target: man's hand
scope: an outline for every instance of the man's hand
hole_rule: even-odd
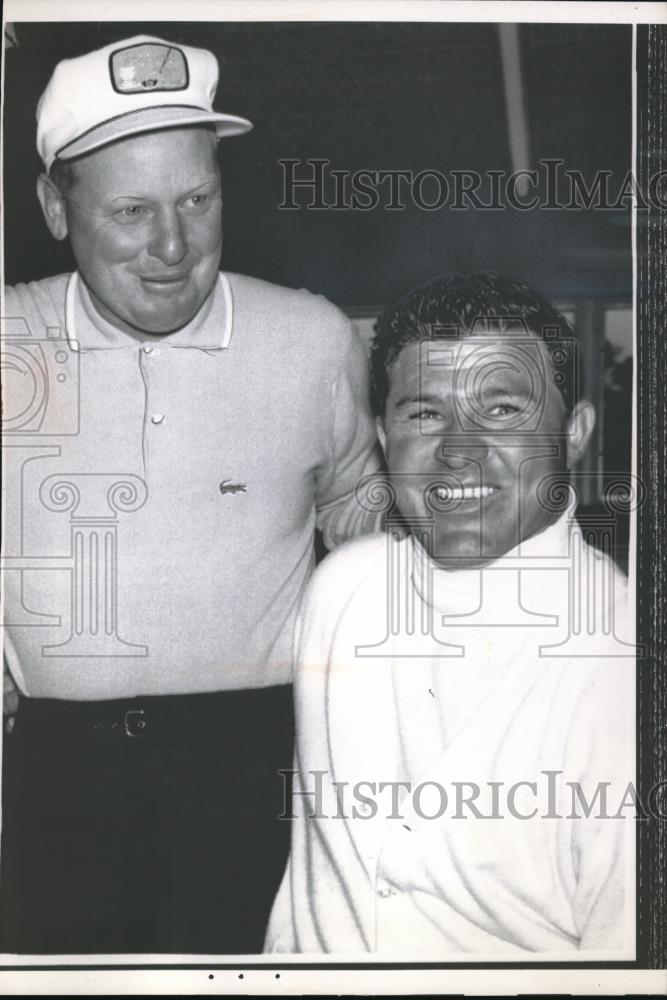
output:
[[[18,706],[19,696],[15,683],[6,665],[3,665],[3,708],[4,730],[6,734],[12,733],[15,721],[15,717]]]

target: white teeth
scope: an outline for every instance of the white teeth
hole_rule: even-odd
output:
[[[435,489],[435,494],[438,500],[445,502],[486,498],[497,491],[497,487],[486,486],[482,487],[454,487],[442,486]]]

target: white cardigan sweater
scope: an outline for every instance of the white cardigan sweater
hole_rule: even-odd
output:
[[[633,809],[621,806],[628,782],[634,782],[634,651],[628,640],[625,579],[609,559],[585,545],[576,524],[565,517],[482,571],[448,572],[435,567],[412,537],[399,542],[378,534],[342,547],[320,566],[306,594],[300,621],[296,683],[297,745],[291,855],[272,913],[266,940],[267,952],[384,953],[386,957],[497,960],[558,958],[633,957]],[[568,782],[580,785],[583,800]]]

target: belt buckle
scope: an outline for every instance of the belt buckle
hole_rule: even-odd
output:
[[[145,734],[147,723],[145,719],[145,709],[129,709],[124,714],[123,718],[125,735],[131,738],[142,738]]]

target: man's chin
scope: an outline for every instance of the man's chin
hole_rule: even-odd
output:
[[[173,316],[156,319],[141,318],[133,319],[130,332],[134,332],[142,334],[148,334],[156,336],[165,336],[176,332],[187,326],[194,318],[199,310],[198,309],[193,312],[185,314],[181,316]]]
[[[165,300],[161,308],[148,310],[139,310],[132,312],[121,318],[130,328],[129,332],[156,335],[165,335],[176,332],[189,324],[197,315],[204,303],[197,298],[191,301],[183,302]]]
[[[160,309],[125,309],[123,313],[119,313],[91,293],[91,300],[100,316],[117,328],[133,335],[148,334],[157,336],[172,333],[186,326],[197,314],[204,303],[196,300],[186,303],[175,302],[171,303],[165,301]]]
[[[497,555],[487,557],[478,555],[474,556],[450,555],[441,555],[439,554],[432,557],[434,563],[440,568],[449,572],[482,569],[493,564],[501,556]]]
[[[106,320],[127,333],[160,336],[174,333],[186,326],[195,318],[215,287],[216,270],[205,293],[202,292],[202,279],[196,279],[192,273],[184,285],[166,283],[157,290],[152,286],[150,291],[143,285],[138,294],[136,287],[130,287],[124,298],[121,291],[117,289],[118,301],[104,301],[87,285],[91,300],[98,313]],[[120,305],[122,312],[117,311]]]
[[[480,546],[479,533],[472,537],[466,537],[454,540],[435,537],[432,543],[431,559],[440,567],[449,571],[480,569],[495,562],[514,547],[514,543],[487,543]]]

